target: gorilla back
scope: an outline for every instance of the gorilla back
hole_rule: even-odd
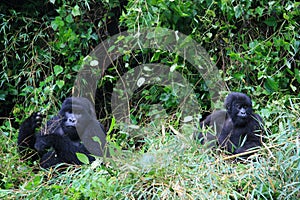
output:
[[[19,131],[18,142],[19,150],[24,159],[29,159],[32,161],[36,160],[40,158],[40,163],[43,168],[47,168],[61,163],[76,164],[82,164],[78,159],[76,153],[82,153],[86,155],[91,163],[95,158],[91,155],[101,156],[107,156],[110,154],[106,150],[106,133],[101,124],[97,120],[93,105],[86,98],[78,97],[74,97],[70,98],[67,98],[63,103],[58,115],[49,120],[46,125],[42,127],[41,131],[36,132],[36,128],[40,128],[43,116],[38,112],[33,114],[22,123]],[[93,137],[98,137],[100,142],[101,143],[94,141]]]

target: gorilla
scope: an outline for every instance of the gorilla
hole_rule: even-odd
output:
[[[221,110],[215,111],[211,114],[204,119],[206,120],[199,122],[203,132],[205,128],[209,128],[205,134],[201,132],[197,135],[196,134],[196,139],[200,140],[202,143],[207,142],[209,146],[213,146],[218,145],[229,153],[234,154],[238,154],[246,152],[255,147],[258,147],[262,145],[263,137],[263,121],[261,117],[253,112],[252,107],[252,102],[250,98],[245,94],[236,92],[232,92],[226,97],[224,105],[226,109],[226,111]],[[251,155],[246,153],[246,157]]]
[[[40,131],[36,132],[36,129],[40,127],[42,122],[43,116],[40,112],[35,112],[22,123],[19,130],[18,141],[18,148],[23,159],[34,161],[39,159],[42,168],[48,168],[61,163],[74,164],[79,165],[83,163],[77,158],[76,153],[81,153],[86,155],[90,162],[94,161],[95,159],[93,155],[100,156],[108,156],[108,152],[106,149],[106,133],[103,127],[96,118],[94,107],[88,99],[81,97],[70,97],[63,102],[61,109],[58,114],[48,121],[45,126],[42,127]],[[98,140],[94,138],[98,136]]]

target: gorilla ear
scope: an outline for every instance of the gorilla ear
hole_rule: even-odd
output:
[[[231,106],[234,99],[234,94],[232,93],[230,93],[226,98],[224,102],[224,106],[226,109],[227,110],[231,110]]]
[[[68,97],[70,98],[66,98],[63,102],[61,106],[61,108],[59,112],[59,115],[62,116],[64,115],[66,111],[71,110],[72,110],[72,98]]]
[[[97,117],[96,116],[95,107],[91,102],[91,100],[90,102],[87,98],[86,101],[87,103],[85,104],[87,104],[89,109],[89,113],[96,119]]]
[[[252,106],[252,101],[250,97],[246,95],[245,95],[244,99],[245,97],[245,101],[251,108]]]

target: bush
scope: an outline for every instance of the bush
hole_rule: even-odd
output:
[[[3,69],[0,73],[0,111],[2,115],[0,119],[0,155],[1,159],[0,186],[0,197],[8,198],[103,199],[137,199],[141,198],[168,199],[295,199],[300,197],[299,176],[300,165],[299,142],[299,91],[300,75],[298,67],[300,63],[299,46],[300,3],[295,1],[239,1],[183,1],[179,0],[167,1],[158,0],[136,1],[102,1],[98,2],[86,0],[74,1],[40,1],[30,4],[26,0],[19,6],[6,1],[0,4],[0,32],[2,36],[0,40],[1,57],[0,62]],[[70,167],[65,173],[54,170],[40,170],[37,162],[29,166],[20,161],[15,142],[20,122],[34,111],[41,110],[49,115],[58,111],[57,107],[65,97],[70,96],[74,80],[84,61],[84,57],[92,51],[102,41],[122,30],[139,30],[152,27],[164,27],[183,33],[203,46],[216,64],[228,90],[244,92],[250,94],[254,102],[254,109],[264,118],[268,140],[260,152],[244,163],[237,163],[225,154],[205,149],[189,138],[195,127],[181,126],[183,122],[178,101],[178,94],[174,88],[151,85],[136,91],[130,103],[132,130],[144,137],[131,138],[130,131],[118,130],[121,125],[108,115],[111,110],[107,110],[98,116],[109,118],[107,127],[111,127],[109,139],[117,151],[110,162],[102,166],[97,162],[90,166]],[[204,117],[212,106],[206,83],[196,69],[181,56],[161,49],[143,49],[124,53],[105,73],[98,86],[102,92],[98,93],[103,101],[95,105],[101,108],[110,103],[103,96],[112,92],[117,81],[129,70],[143,63],[160,63],[181,74],[194,89],[200,109],[200,117]],[[166,116],[162,109],[167,111],[167,119],[155,118],[159,115]],[[163,108],[149,106],[160,103]],[[130,36],[117,39],[129,40]]]

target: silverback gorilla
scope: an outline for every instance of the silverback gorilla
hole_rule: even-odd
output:
[[[200,122],[201,129],[210,128],[206,134],[202,133],[202,132],[198,134],[197,138],[203,142],[210,142],[210,146],[214,146],[217,142],[220,147],[224,149],[228,152],[233,154],[237,154],[246,152],[255,147],[261,146],[263,138],[263,129],[262,124],[263,122],[260,116],[252,111],[252,103],[250,98],[245,94],[236,92],[232,92],[226,97],[224,105],[227,111],[219,110],[221,111],[216,111],[209,115],[204,121]],[[249,153],[246,157],[250,155]]]
[[[36,133],[36,128],[40,127],[43,118],[42,114],[38,112],[34,113],[21,124],[18,137],[18,145],[19,151],[23,159],[29,159],[30,161],[34,161],[40,159],[40,163],[41,167],[46,168],[56,165],[60,163],[75,164],[79,165],[82,164],[78,159],[76,153],[81,153],[86,155],[91,163],[95,159],[91,154],[98,156],[108,155],[105,150],[106,142],[106,133],[99,121],[97,121],[94,107],[88,99],[81,97],[72,97],[66,99],[63,103],[58,115],[49,120],[46,125],[42,127],[40,131]],[[100,139],[100,144],[92,139],[96,136]]]

